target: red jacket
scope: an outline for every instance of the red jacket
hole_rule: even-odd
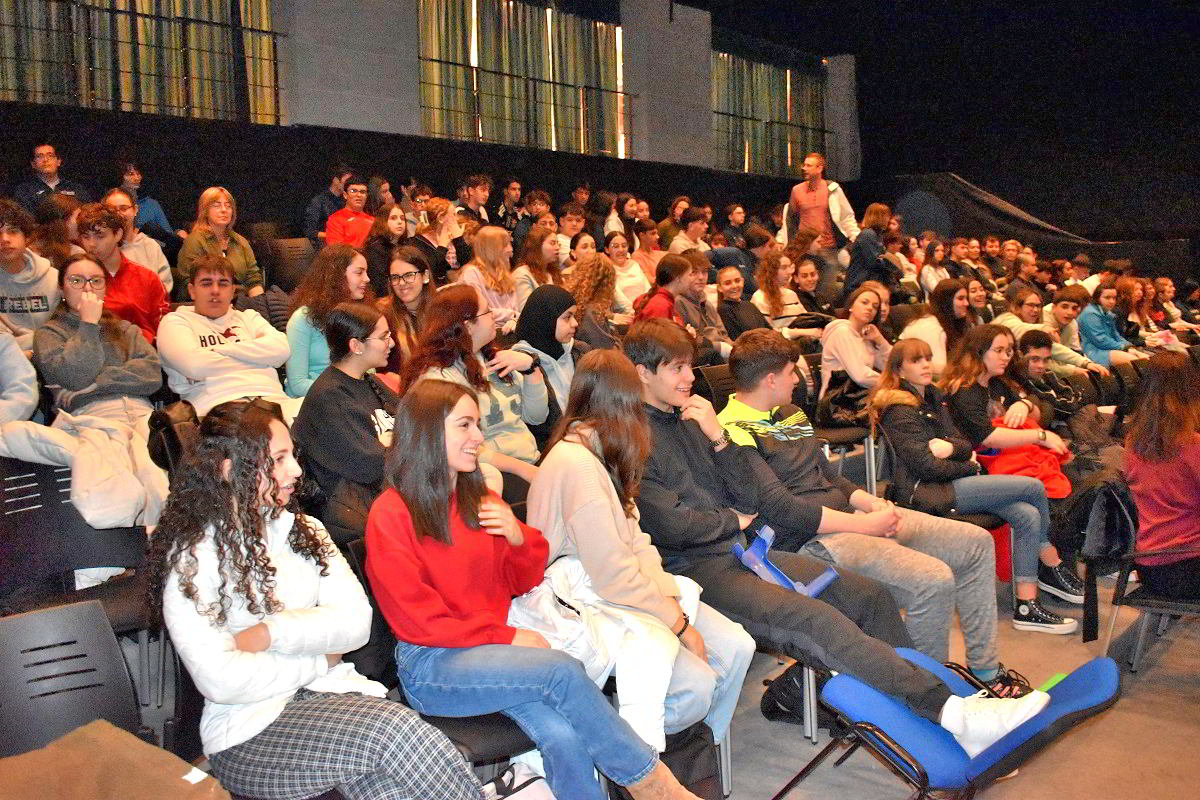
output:
[[[366,529],[368,579],[380,610],[398,639],[412,644],[441,647],[469,647],[487,644],[510,644],[517,630],[506,623],[511,599],[528,591],[542,581],[547,563],[548,544],[540,532],[521,523],[525,541],[518,547],[510,546],[504,537],[468,528],[451,500],[450,521],[451,546],[427,537],[417,538],[404,500],[395,489],[388,489],[375,500],[369,513]]]
[[[330,245],[342,243],[351,245],[356,248],[362,248],[374,222],[374,217],[364,211],[356,212],[345,207],[329,216],[326,225],[326,233],[325,244]]]
[[[674,295],[665,288],[661,287],[656,287],[649,292],[636,299],[634,303],[635,315],[635,321],[653,318],[664,318],[669,319],[682,326],[685,324],[683,318],[676,312]]]
[[[112,314],[139,327],[146,340],[153,345],[160,319],[169,311],[169,304],[164,287],[157,274],[148,268],[131,262],[122,253],[120,266],[116,274],[108,277],[103,304]]]

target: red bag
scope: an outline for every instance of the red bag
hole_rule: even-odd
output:
[[[977,452],[977,460],[991,474],[1019,475],[1033,477],[1043,482],[1048,499],[1061,499],[1069,496],[1071,489],[1070,481],[1060,467],[1070,458],[1069,454],[1060,455],[1050,450],[1033,444],[1005,449],[994,455],[987,455]],[[1039,429],[1037,423],[1028,420],[1016,429]],[[993,427],[1008,428],[1001,417],[992,421]]]

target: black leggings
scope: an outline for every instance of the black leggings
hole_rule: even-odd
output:
[[[1137,565],[1138,572],[1144,585],[1156,594],[1179,600],[1200,600],[1200,557],[1196,557],[1158,566]]]

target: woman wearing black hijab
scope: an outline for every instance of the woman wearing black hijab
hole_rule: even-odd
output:
[[[575,342],[574,337],[579,323],[576,317],[577,306],[572,295],[560,286],[546,284],[536,288],[529,296],[518,320],[515,335],[519,341],[512,349],[532,355],[543,371],[548,388],[548,415],[546,421],[539,425],[527,424],[534,436],[540,451],[548,440],[568,399],[576,360],[592,348],[582,342]]]

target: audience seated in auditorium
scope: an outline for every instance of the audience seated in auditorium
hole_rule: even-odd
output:
[[[738,203],[733,203],[725,207],[722,212],[721,219],[722,223],[721,232],[725,237],[728,246],[742,248],[746,247],[745,236],[750,224],[744,206]]]
[[[120,180],[119,187],[130,197],[137,209],[133,223],[134,227],[173,252],[177,251],[182,239],[186,239],[188,234],[186,230],[173,228],[160,202],[141,191],[144,177],[141,167],[136,161],[126,160],[119,164],[120,172]]]
[[[1060,436],[1036,424],[1041,416],[1036,403],[1024,396],[1026,392],[1004,375],[1009,364],[1016,355],[1014,334],[1003,326],[991,324],[974,327],[965,335],[938,386],[945,395],[951,420],[973,450],[999,450],[1036,445],[1064,458],[1069,450]],[[1069,634],[1077,628],[1076,622],[1048,611],[1035,600],[1039,588],[1069,602],[1083,604],[1083,587],[1072,566],[1063,561],[1049,539],[1050,521],[1045,487],[1039,479],[1018,475],[994,475],[995,483],[1012,492],[1005,506],[986,509],[1009,522],[1013,530],[1013,561],[1014,583],[1018,606],[1013,619],[1016,628]],[[998,503],[989,485],[983,495]],[[963,500],[955,495],[958,509],[966,513]],[[894,369],[900,371],[903,362],[897,362]]]
[[[313,261],[296,290],[292,302],[292,312],[287,324],[287,341],[290,353],[286,362],[287,393],[292,397],[303,397],[314,382],[330,365],[330,352],[324,329],[330,312],[339,303],[351,301],[373,303],[375,299],[371,291],[366,261],[362,254],[346,244],[331,244],[322,249]]]
[[[432,379],[410,388],[398,405],[394,443],[386,463],[388,489],[373,503],[367,527],[367,572],[374,595],[397,640],[396,658],[401,686],[410,704],[421,713],[459,717],[501,712],[517,721],[542,753],[550,789],[560,798],[600,800],[606,796],[595,775],[595,769],[629,790],[635,800],[698,800],[686,792],[595,686],[578,659],[552,648],[540,632],[508,624],[512,598],[537,587],[545,574],[548,546],[541,532],[518,521],[509,507],[486,488],[480,470],[481,412],[469,387]]]
[[[1148,357],[1120,334],[1114,309],[1117,301],[1117,292],[1114,282],[1097,283],[1092,295],[1092,301],[1080,314],[1078,319],[1080,335],[1084,355],[1095,363],[1106,367]]]
[[[461,284],[444,288],[436,293],[426,312],[416,349],[404,369],[400,394],[405,394],[419,381],[431,378],[455,382],[478,392],[485,446],[480,451],[481,461],[527,482],[536,474],[535,464],[539,457],[536,442],[526,423],[543,423],[548,415],[547,388],[533,356],[511,350],[493,351],[491,345],[496,336],[493,313],[486,299],[472,286]],[[508,233],[497,228],[506,239]]]
[[[798,348],[775,331],[758,329],[738,338],[729,361],[737,392],[717,417],[735,445],[741,446],[759,491],[759,517],[776,531],[774,548],[808,555],[881,582],[906,612],[905,624],[918,649],[941,663],[948,660],[951,621],[957,608],[965,638],[968,666],[1000,696],[1021,696],[1031,689],[1021,676],[1006,671],[996,658],[996,607],[994,546],[991,534],[975,525],[902,507],[864,491],[836,472],[827,459],[804,412],[791,404],[792,393],[800,379],[795,367]]]
[[[708,223],[703,211],[695,207],[684,210],[680,216],[679,221],[681,228],[680,232],[673,237],[667,249],[669,253],[678,254],[690,249],[698,249],[703,252],[712,249],[703,239]]]
[[[367,185],[368,190],[365,210],[374,217],[382,206],[396,204],[395,198],[391,190],[390,181],[381,175],[376,174],[369,177]]]
[[[47,259],[36,253],[27,246],[34,229],[34,219],[21,206],[10,200],[0,198],[0,330],[6,330],[14,336],[22,350],[27,352],[31,349],[34,331],[46,322],[57,305],[60,296],[58,272]]]
[[[159,242],[137,228],[136,221],[139,206],[133,195],[123,188],[116,188],[108,191],[102,198],[103,205],[118,215],[123,223],[123,233],[120,244],[120,252],[128,261],[146,268],[157,275],[167,295],[173,287],[173,277],[170,266]]]
[[[640,296],[650,290],[650,284],[639,262],[630,255],[629,244],[631,236],[623,231],[612,231],[605,236],[604,252],[612,262],[616,275],[616,294],[623,299],[627,308],[631,309],[634,301]]]
[[[983,282],[977,279],[972,279],[968,284],[968,297],[970,305],[976,319],[980,323],[989,323],[993,321],[996,315],[991,303],[991,293]]]
[[[927,344],[931,351],[931,364],[935,379],[939,377],[945,369],[948,353],[953,352],[955,347],[970,326],[976,322],[970,305],[966,285],[963,280],[945,279],[938,282],[930,294],[929,312],[909,323],[899,334],[899,339],[919,339]]]
[[[822,336],[822,326],[810,325],[811,319],[792,286],[796,268],[789,251],[769,250],[761,259],[756,275],[757,289],[750,301],[768,321],[772,328],[779,331],[788,339],[796,339],[803,336],[818,339]],[[816,268],[812,261],[806,261],[809,270],[815,279]],[[798,319],[802,322],[803,326],[792,326]]]
[[[465,221],[473,221],[478,223],[482,226],[491,224],[486,206],[493,184],[491,177],[484,174],[475,174],[467,177],[463,184],[463,193],[461,201],[455,207],[455,213],[465,218]]]
[[[675,298],[686,289],[693,280],[691,275],[692,267],[691,263],[681,255],[668,254],[658,261],[655,285],[652,291],[635,301],[634,310],[636,320],[663,318],[671,320],[682,326],[685,324],[676,309]]]
[[[928,243],[925,250],[926,256],[919,274],[919,283],[927,299],[932,294],[938,283],[951,278],[945,256],[946,247],[942,241],[936,239]]]
[[[860,229],[851,206],[839,184],[824,178],[825,158],[819,153],[814,152],[806,155],[800,168],[805,180],[793,186],[785,207],[786,215],[776,237],[781,244],[790,245],[800,228],[805,227],[815,232],[815,253],[821,260],[820,280],[816,292],[823,302],[830,303],[836,302],[838,296],[835,281],[841,266],[839,248],[853,243],[859,235]]]
[[[613,210],[605,221],[604,228],[605,240],[610,233],[619,232],[625,235],[627,241],[633,237],[633,226],[637,219],[637,213],[638,199],[632,194],[625,192],[617,195]]]
[[[697,347],[697,363],[702,364],[724,363],[732,347],[732,342],[715,307],[708,302],[706,283],[710,268],[705,253],[692,248],[681,255],[691,263],[691,279],[675,297],[675,309],[687,328],[695,332]]]
[[[11,333],[0,328],[0,425],[14,421],[20,421],[29,419],[37,407],[39,396],[37,374],[33,366]]]
[[[197,206],[197,217],[179,253],[175,276],[177,284],[190,284],[195,265],[205,256],[220,256],[228,260],[234,271],[236,288],[252,298],[264,292],[264,278],[249,242],[233,229],[237,219],[236,204],[231,193],[223,187],[215,186],[204,190],[201,194]]]
[[[658,229],[652,220],[639,219],[634,226],[634,235],[637,241],[637,245],[632,257],[641,267],[648,283],[653,286],[658,262],[666,252],[659,247],[660,235]]]
[[[57,153],[54,145],[43,141],[32,148],[30,164],[34,177],[13,187],[13,199],[29,213],[33,214],[42,201],[52,194],[63,194],[75,197],[82,204],[91,202],[92,198],[90,191],[78,182],[62,177],[59,172],[64,161]]]
[[[547,214],[551,208],[551,200],[548,193],[540,189],[533,189],[526,194],[523,206],[524,213],[511,231],[515,251],[523,252],[525,238],[543,215]]]
[[[394,346],[389,356],[386,371],[397,376],[415,349],[418,336],[423,324],[424,315],[432,299],[435,290],[429,265],[420,249],[410,245],[406,245],[393,251],[389,272],[388,292],[378,301],[378,306],[388,320]]]
[[[157,274],[143,265],[132,262],[125,254],[121,246],[125,230],[122,219],[117,212],[99,203],[92,203],[82,207],[78,217],[79,240],[84,249],[107,272],[107,286],[103,298],[104,306],[115,315],[138,326],[148,341],[153,344],[161,318],[169,311],[170,306],[164,286]]]
[[[755,305],[749,301],[742,299],[744,280],[740,269],[734,265],[719,269],[717,285],[719,298],[717,308],[729,336],[735,340],[747,330],[770,327],[768,321]]]
[[[415,236],[419,226],[426,224],[425,204],[434,196],[431,188],[424,184],[417,183],[410,188],[406,187],[405,190],[410,204],[405,210],[406,214],[407,234],[410,238]]]
[[[233,263],[221,255],[205,255],[195,260],[187,286],[194,305],[185,305],[164,316],[158,330],[157,347],[170,388],[193,405],[201,417],[217,404],[246,397],[262,397],[280,404],[287,418],[293,418],[302,401],[286,396],[277,371],[287,360],[289,353],[287,337],[255,311],[233,309],[235,289]]]
[[[777,248],[778,244],[771,236],[768,230],[756,224],[751,224],[745,234],[745,247],[718,247],[705,253],[711,264],[710,281],[715,283],[717,271],[728,266],[736,266],[741,270],[743,278],[743,299],[749,300],[758,288],[755,276],[758,265],[767,253]]]
[[[33,334],[33,361],[53,396],[55,407],[76,415],[96,416],[128,425],[133,435],[130,448],[135,473],[146,489],[146,507],[142,520],[144,525],[155,525],[168,492],[166,473],[151,461],[148,453],[149,419],[154,407],[149,399],[163,385],[159,356],[138,326],[118,316],[107,304],[108,291],[115,280],[96,258],[89,255],[72,255],[58,275],[62,297],[50,319]]]
[[[612,311],[616,304],[616,272],[611,260],[605,255],[599,254],[576,266],[565,280],[565,288],[571,293],[577,305],[576,317],[578,322],[575,338],[593,348],[605,349],[619,347],[619,338],[613,323],[617,318],[629,322],[629,315],[614,315]]]
[[[547,397],[548,413],[545,421],[537,425],[528,425],[536,440],[540,452],[545,452],[545,447],[566,406],[578,359],[593,348],[588,344],[575,338],[578,322],[578,307],[574,298],[565,288],[553,285],[543,285],[533,291],[519,320],[514,335],[517,341],[512,350],[526,353],[534,358],[541,369],[548,387]]]
[[[1122,276],[1116,280],[1116,302],[1113,310],[1118,328],[1122,337],[1138,346],[1153,351],[1165,351],[1186,352],[1186,348],[1169,328],[1155,324],[1149,314],[1149,299],[1147,291],[1147,284],[1140,279],[1132,276]]]
[[[488,225],[481,228],[473,243],[474,258],[460,270],[457,282],[475,288],[484,299],[490,311],[490,319],[496,329],[504,334],[511,333],[515,328],[520,311],[517,297],[516,284],[510,266],[512,255],[511,237],[503,228]]]
[[[430,265],[435,284],[440,287],[453,280],[460,265],[465,264],[467,260],[459,261],[459,255],[471,251],[463,236],[463,229],[456,214],[451,212],[450,202],[443,198],[434,197],[427,200],[424,205],[425,222],[417,227],[415,235],[407,241],[422,251]]]
[[[377,800],[398,795],[479,800],[479,781],[450,741],[403,704],[384,699],[386,687],[363,677],[340,657],[367,642],[372,614],[367,595],[319,522],[300,513],[294,494],[302,473],[279,408],[262,400],[218,405],[203,421],[194,458],[185,460],[151,547],[149,603],[152,615],[164,621],[173,645],[206,702],[199,735],[214,774],[229,791],[264,800],[316,795],[338,787],[348,796]]]
[[[366,211],[368,188],[368,180],[358,175],[351,175],[344,183],[345,206],[329,216],[325,226],[325,245],[346,244],[356,248],[362,248],[374,223],[374,215]]]
[[[614,350],[593,353],[581,360],[561,427],[529,492],[529,522],[544,533],[549,545],[550,570],[565,577],[583,570],[587,589],[570,599],[619,617],[632,629],[614,653],[619,711],[646,741],[662,752],[666,737],[703,718],[718,742],[725,739],[755,644],[743,628],[698,599],[698,587],[688,579],[675,577],[664,570],[661,557],[639,525],[634,506],[642,467],[651,445],[637,370],[624,354]]]
[[[361,250],[366,260],[368,274],[372,291],[376,297],[386,296],[388,284],[388,271],[393,250],[407,241],[406,224],[404,210],[397,204],[388,203],[381,206],[376,210],[373,223],[367,238]]]
[[[1044,309],[1041,292],[1034,288],[1019,288],[1007,293],[1009,309],[995,318],[994,323],[1008,328],[1016,340],[1030,330],[1047,330],[1048,326],[1042,324]],[[1100,371],[1105,369],[1104,364],[1098,364],[1086,355],[1076,351],[1061,342],[1053,342],[1051,369],[1061,375],[1084,374],[1088,371]]]
[[[393,345],[388,321],[372,304],[350,301],[338,303],[326,313],[323,328],[332,362],[310,386],[293,425],[293,435],[304,456],[305,466],[321,490],[318,514],[335,542],[342,548],[363,534],[370,505],[383,487],[385,450],[392,440],[393,414],[398,397],[370,372],[384,368]]]
[[[524,238],[524,248],[516,262],[518,266],[511,272],[515,283],[518,308],[519,312],[523,309],[531,293],[538,287],[544,285],[562,285],[563,279],[558,250],[559,244],[556,234],[549,230],[540,226],[531,230]]]
[[[585,229],[586,215],[583,206],[572,201],[564,204],[559,210],[558,227],[559,253],[560,263],[564,268],[568,265],[572,249],[572,242],[575,236]]]
[[[1166,353],[1153,356],[1147,363],[1140,389],[1141,399],[1129,422],[1123,471],[1138,511],[1137,551],[1186,548],[1190,550],[1142,557],[1136,562],[1140,581],[1154,593],[1185,600],[1200,600],[1200,535],[1195,524],[1200,508],[1200,408],[1195,395],[1200,374],[1186,354]]]
[[[1041,321],[1047,332],[1061,344],[1078,353],[1082,353],[1082,346],[1077,319],[1081,311],[1090,301],[1090,294],[1079,283],[1061,287],[1055,292],[1050,303],[1043,308]]]
[[[1011,302],[1014,293],[1020,290],[1035,290],[1041,299],[1042,293],[1040,288],[1035,285],[1034,280],[1038,268],[1036,259],[1033,255],[1026,253],[1019,253],[1013,265],[1013,272],[1008,274],[1008,281],[1004,290],[1005,301]]]
[[[1042,708],[1049,698],[1035,691],[1019,699],[953,698],[948,688],[929,673],[897,656],[893,648],[913,645],[892,597],[883,585],[846,570],[815,599],[766,582],[740,564],[729,549],[756,520],[760,499],[742,447],[733,445],[708,401],[692,395],[691,342],[681,329],[662,319],[635,323],[625,340],[625,351],[637,368],[650,425],[652,443],[636,505],[668,572],[692,578],[703,588],[705,601],[732,620],[743,625],[757,642],[821,667],[849,674],[906,703],[917,713],[949,729],[969,753],[978,753],[1020,720]],[[792,580],[811,581],[823,572],[826,565],[807,556],[772,551],[770,560]],[[994,726],[986,739],[963,726],[982,724]],[[959,703],[972,705],[967,714]],[[1016,719],[1001,722],[1011,712]]]
[[[1191,309],[1185,305],[1176,303],[1176,288],[1174,282],[1170,277],[1161,276],[1154,279],[1154,284],[1157,291],[1157,301],[1164,313],[1167,324],[1173,329],[1179,331],[1193,331],[1200,330],[1200,318],[1197,318]]]
[[[352,171],[341,165],[334,165],[329,172],[329,185],[311,198],[306,206],[304,214],[304,234],[312,242],[314,249],[319,250],[324,244],[326,224],[330,216],[345,207],[344,181],[352,175]]]

